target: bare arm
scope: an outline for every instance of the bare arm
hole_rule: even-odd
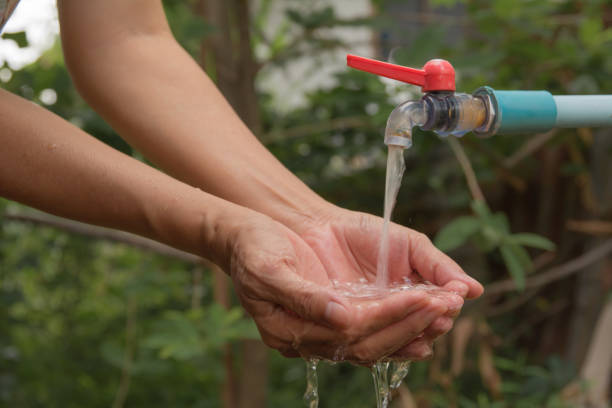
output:
[[[321,251],[320,258],[324,262],[346,258],[347,262],[343,267],[352,268],[351,254],[365,238],[366,229],[356,230],[349,227],[363,223],[364,217],[341,209],[323,200],[283,166],[256,138],[241,121],[211,81],[174,39],[168,27],[160,0],[59,0],[62,38],[67,64],[79,90],[91,105],[104,116],[123,137],[171,175],[215,195],[265,214],[291,228],[315,248],[336,248],[333,252]],[[425,236],[404,228],[397,238],[403,247],[418,249],[409,251],[415,262],[427,263],[429,273],[424,272],[425,277],[442,286],[455,279],[464,282],[469,296],[478,296],[483,288],[468,276],[449,258],[437,250]],[[409,263],[402,273],[409,274],[412,268]],[[357,269],[356,273],[376,273]],[[350,230],[351,237],[343,237]]]
[[[223,263],[224,237],[216,231],[228,231],[230,219],[237,222],[247,210],[188,186],[107,146],[51,113],[19,97],[0,89],[0,144],[0,196],[19,201],[48,212],[90,223],[130,231]]]
[[[129,142],[171,175],[217,196],[259,211],[287,224],[300,220],[327,204],[273,157],[241,121],[211,81],[191,58],[177,43],[168,28],[160,0],[59,0],[61,31],[67,64],[79,90],[86,99]]]
[[[295,333],[304,333],[300,343],[304,351],[332,357],[337,343],[351,337],[347,357],[375,360],[402,335],[403,342],[407,334],[391,330],[396,336],[377,340],[376,334],[393,320],[404,320],[413,338],[435,318],[445,313],[447,307],[444,302],[430,299],[423,293],[415,293],[410,296],[377,303],[365,311],[341,298],[332,290],[328,275],[311,248],[292,231],[268,217],[203,192],[176,180],[111,148],[37,105],[4,91],[0,91],[0,195],[55,214],[87,222],[137,233],[213,260],[233,277],[241,302],[255,320],[266,343],[284,352],[294,352]],[[373,340],[379,344],[378,349],[371,346]]]

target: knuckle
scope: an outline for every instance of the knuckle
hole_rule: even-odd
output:
[[[441,330],[444,334],[445,333],[449,332],[452,328],[454,323],[452,319],[448,318],[447,317],[441,325]]]
[[[377,356],[375,352],[370,347],[365,345],[361,345],[361,346],[354,348],[353,353],[354,358],[359,362],[368,362],[377,360],[379,356]]]
[[[410,344],[399,351],[397,355],[404,359],[408,359],[414,361],[419,361],[428,359],[432,357],[433,353],[432,342],[416,342]]]
[[[413,238],[415,244],[417,248],[423,248],[429,245],[431,245],[431,241],[428,236],[423,233],[419,232],[416,232]]]
[[[263,257],[262,263],[261,267],[268,271],[276,271],[288,269],[295,269],[296,262],[295,257],[286,254],[272,255],[268,254],[268,256]]]
[[[432,323],[430,332],[434,335],[438,336],[446,333],[452,329],[453,323],[453,319],[446,317],[442,317],[437,319]]]
[[[294,358],[299,357],[299,354],[296,350],[288,348],[284,347],[286,348],[279,348],[278,350],[280,354],[287,358]]]
[[[269,347],[270,348],[278,350],[282,352],[282,351],[287,349],[287,346],[281,341],[273,336],[267,334],[261,333],[261,338],[265,345]]]
[[[429,347],[425,348],[421,351],[419,353],[416,357],[419,361],[427,360],[432,358],[433,356],[433,352],[432,348],[428,346]]]
[[[302,310],[300,311],[306,316],[310,316],[317,317],[319,316],[312,316],[315,311],[315,293],[311,291],[306,288],[306,283],[301,283],[299,291],[300,291],[299,300],[299,306]]]
[[[250,269],[256,272],[266,272],[273,269],[272,262],[269,255],[262,251],[248,251],[251,252],[247,254],[249,266],[249,270]]]
[[[368,231],[372,230],[373,226],[373,219],[371,215],[366,213],[357,213],[358,215],[358,225],[361,231]]]
[[[338,336],[341,342],[345,344],[351,344],[356,342],[362,338],[361,334],[354,328],[350,328],[338,331]]]

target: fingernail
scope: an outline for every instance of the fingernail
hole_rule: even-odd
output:
[[[330,301],[326,306],[325,315],[327,322],[335,326],[346,327],[348,323],[349,317],[348,312],[344,306],[334,301]]]
[[[448,311],[452,312],[457,311],[461,309],[464,303],[464,301],[462,297],[458,295],[454,295],[449,298],[448,305]]]
[[[466,283],[459,281],[453,281],[445,285],[445,289],[449,290],[451,292],[463,297],[467,296],[469,289],[468,285]]]

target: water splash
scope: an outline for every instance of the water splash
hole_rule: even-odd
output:
[[[406,376],[409,372],[410,366],[411,361],[393,361],[392,373],[389,386],[391,391],[398,389]]]
[[[407,277],[404,277],[401,282],[394,282],[382,287],[377,284],[372,284],[363,278],[355,282],[334,280],[331,280],[335,292],[344,297],[356,299],[380,299],[395,293],[412,290],[424,290],[434,296],[438,295],[438,293],[442,294],[440,287],[424,280],[420,281],[414,281]]]

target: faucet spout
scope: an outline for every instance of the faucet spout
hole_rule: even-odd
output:
[[[428,109],[426,104],[421,100],[415,101],[408,101],[399,105],[393,110],[388,118],[385,133],[384,144],[391,146],[399,146],[403,148],[409,148],[412,144],[412,131],[415,126],[421,126],[427,122],[428,114]]]

